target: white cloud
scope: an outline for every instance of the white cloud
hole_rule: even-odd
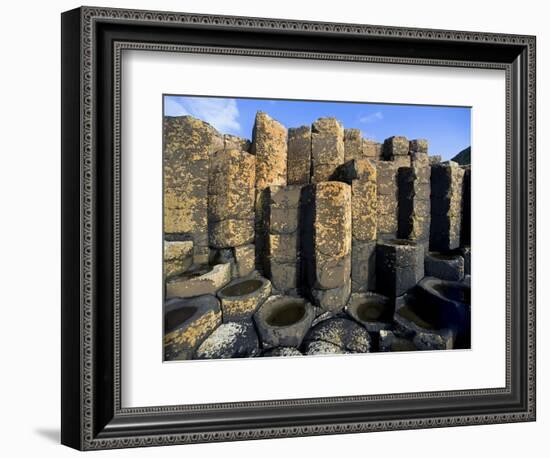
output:
[[[209,123],[218,130],[224,133],[240,134],[241,127],[239,121],[239,110],[235,99],[229,99],[202,97],[167,97],[165,105],[165,114],[175,116],[189,114]]]
[[[187,110],[179,103],[175,97],[166,97],[164,107],[164,114],[167,116],[183,116],[189,114]]]
[[[377,112],[362,116],[359,118],[359,122],[364,123],[371,123],[383,119],[383,114],[379,111]]]

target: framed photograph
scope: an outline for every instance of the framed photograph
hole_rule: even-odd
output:
[[[535,418],[535,37],[499,34],[83,7],[62,14],[62,444],[83,450],[529,421]]]

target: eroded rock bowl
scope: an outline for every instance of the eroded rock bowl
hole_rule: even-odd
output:
[[[433,289],[443,297],[452,301],[470,305],[471,299],[471,289],[467,284],[461,283],[451,282],[446,283],[433,284]]]
[[[471,338],[471,311],[470,306],[471,298],[470,287],[468,283],[442,280],[432,277],[425,277],[418,285],[417,292],[428,303],[439,308],[440,314],[444,317],[447,326],[456,331],[456,335],[455,348],[470,348]]]
[[[185,272],[172,278],[166,282],[166,299],[176,297],[185,298],[208,294],[214,294],[231,280],[231,266],[228,262],[224,264],[210,265],[202,265],[196,266]]]
[[[315,315],[312,305],[304,299],[295,297],[278,295],[280,296],[272,296],[265,301],[254,315],[254,320],[264,346],[268,348],[275,347],[298,347],[301,343],[306,333],[310,327]]]
[[[271,283],[268,279],[261,277],[249,277],[235,280],[224,287],[218,292],[218,296],[221,302],[223,321],[224,323],[250,319],[261,304],[270,296],[272,288]]]
[[[398,328],[411,339],[419,350],[430,350],[453,349],[456,333],[456,327],[454,324],[454,319],[449,316],[447,310],[421,296],[413,294],[406,294],[401,300],[400,307],[394,312],[394,320]]]
[[[193,353],[197,347],[208,336],[221,324],[221,311],[218,299],[212,295],[204,295],[196,297],[181,299],[171,299],[165,302],[164,329],[164,353],[166,361],[191,359]]]
[[[355,293],[351,295],[345,310],[353,319],[361,324],[370,332],[378,332],[381,330],[392,328],[393,312],[393,305],[389,298],[380,294],[372,293]]]

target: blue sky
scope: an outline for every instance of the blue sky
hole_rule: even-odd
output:
[[[470,108],[457,107],[333,102],[206,97],[165,95],[164,114],[169,116],[192,115],[209,123],[221,132],[251,138],[256,111],[264,111],[287,127],[297,127],[303,125],[309,125],[319,117],[333,116],[340,120],[346,128],[360,128],[364,137],[381,142],[386,138],[395,135],[404,135],[410,139],[419,138],[428,138],[430,155],[439,154],[445,159],[449,159],[470,145],[470,135],[471,125]]]

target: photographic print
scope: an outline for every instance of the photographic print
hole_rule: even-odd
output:
[[[216,97],[172,94],[163,96],[163,273],[164,302],[162,308],[164,327],[164,361],[265,357],[296,357],[403,351],[470,349],[470,259],[471,107]]]

